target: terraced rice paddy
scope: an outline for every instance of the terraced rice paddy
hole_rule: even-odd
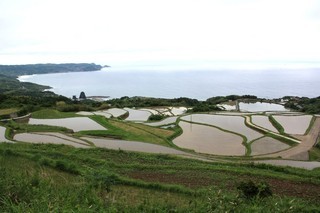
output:
[[[247,112],[227,112],[224,111],[220,112],[213,113],[211,114],[224,115],[236,115],[234,116],[249,115],[255,114],[257,113]]]
[[[143,123],[146,125],[153,126],[159,126],[166,125],[170,124],[175,123],[178,117],[176,116],[172,117],[169,117],[162,120],[158,122],[147,123]]]
[[[125,119],[128,121],[147,121],[149,117],[151,114],[151,112],[142,110],[137,110],[128,108],[124,108],[125,110],[129,112],[129,114],[128,118]]]
[[[78,115],[88,116],[93,115],[94,115],[94,113],[85,111],[81,111],[76,113]]]
[[[309,126],[311,121],[312,117],[311,115],[295,116],[276,115],[275,115],[272,117],[277,120],[276,121],[280,123],[284,129],[285,132],[289,134],[296,134],[301,135],[305,134],[305,133]]]
[[[268,137],[264,137],[255,141],[251,144],[251,155],[259,155],[272,153],[284,150],[290,148],[290,146],[275,139]]]
[[[155,115],[159,114],[159,112],[153,109],[143,108],[142,108],[138,110],[147,111]]]
[[[234,110],[236,110],[236,106],[235,105],[223,104],[218,104],[217,106],[224,109],[225,110],[229,111]]]
[[[93,113],[96,115],[98,115],[103,116],[107,118],[111,118],[113,116],[111,114],[105,111],[98,111]]]
[[[12,142],[10,141],[5,138],[5,134],[6,128],[1,126],[0,127],[0,142]]]
[[[36,119],[30,118],[29,120],[29,124],[36,125],[43,125],[58,126],[65,127],[69,129],[71,129],[75,132],[89,130],[105,130],[107,129],[87,117],[75,117],[73,118],[51,119]]]
[[[285,106],[283,106],[278,104],[268,103],[261,102],[251,103],[246,103],[240,102],[239,105],[240,111],[249,112],[255,112],[272,111],[289,111],[283,107]]]
[[[243,138],[237,135],[225,132],[216,128],[211,127],[202,125],[188,123],[182,121],[178,123],[183,130],[183,134],[173,140],[174,144],[180,147],[193,150],[200,153],[219,155],[240,156],[245,154],[245,148],[242,144]]]
[[[266,116],[258,115],[253,115],[251,116],[252,120],[252,123],[259,126],[271,131],[278,133],[278,130],[273,126],[269,120],[270,119]]]
[[[169,108],[154,108],[154,110],[158,111],[160,114],[169,116],[173,116],[174,115],[170,112]]]
[[[191,115],[188,115],[181,118],[182,120],[205,124],[216,126],[226,130],[234,132],[245,136],[248,140],[249,141],[253,140],[262,136],[262,134],[251,129],[246,126],[244,122],[245,119],[243,117],[239,116],[216,115],[203,114],[195,114]]]
[[[171,148],[158,145],[140,142],[132,141],[128,141],[109,139],[102,139],[86,137],[81,138],[91,142],[95,145],[95,146],[105,148],[117,150],[121,150],[132,151],[140,152],[168,154],[187,155],[189,155],[187,153]]]
[[[84,141],[73,138],[62,134],[56,133],[19,133],[21,134],[16,134],[14,137],[15,140],[23,142],[34,143],[42,143],[61,144],[70,145],[79,148],[88,148],[89,146]]]
[[[185,107],[172,107],[170,108],[169,108],[172,114],[175,115],[175,116],[184,114],[187,110],[187,108]]]
[[[103,111],[110,114],[114,117],[118,117],[125,114],[126,112],[127,114],[127,111],[123,109],[116,108],[113,108]]]

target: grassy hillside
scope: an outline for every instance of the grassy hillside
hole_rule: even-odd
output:
[[[298,169],[284,168],[262,165],[250,165],[218,163],[210,163],[162,155],[143,154],[94,148],[90,149],[77,149],[62,145],[16,144],[10,144],[0,143],[0,212],[45,212],[49,211],[60,212],[114,212],[118,211],[127,212],[282,212],[297,212],[318,211],[320,198],[319,194],[320,186],[320,170],[308,171]],[[238,190],[240,182],[248,182],[248,179],[259,185],[260,190],[270,185],[273,195],[268,197],[259,196],[247,197],[243,195],[244,189]],[[249,189],[252,185],[245,185],[241,184]],[[261,184],[261,179],[267,183]]]
[[[48,89],[51,87],[39,85],[27,82],[21,82],[16,79],[16,78],[0,74],[0,94],[3,93],[15,93],[22,92],[20,93],[31,91],[43,91],[44,89]]]

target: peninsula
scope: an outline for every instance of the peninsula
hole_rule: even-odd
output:
[[[94,63],[66,63],[56,64],[48,63],[46,64],[37,64],[15,65],[0,65],[0,74],[2,74],[10,76],[16,76],[38,74],[58,73],[71,72],[95,71],[96,71],[100,70],[105,67],[110,67],[108,66],[104,66],[98,65]]]

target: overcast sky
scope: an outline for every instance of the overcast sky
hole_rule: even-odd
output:
[[[279,63],[306,62],[320,63],[320,0],[156,0],[28,0],[0,0],[0,64],[51,63],[76,62],[90,62],[113,65],[130,64],[154,64],[204,62],[202,63],[257,62]]]

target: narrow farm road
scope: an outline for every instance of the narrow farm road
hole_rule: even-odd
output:
[[[300,139],[301,143],[294,147],[290,149],[282,151],[277,153],[265,155],[262,157],[280,157],[284,159],[301,160],[308,160],[308,152],[315,144],[319,136],[320,132],[320,118],[318,117],[317,117],[312,127],[307,135],[294,135],[295,137]]]

